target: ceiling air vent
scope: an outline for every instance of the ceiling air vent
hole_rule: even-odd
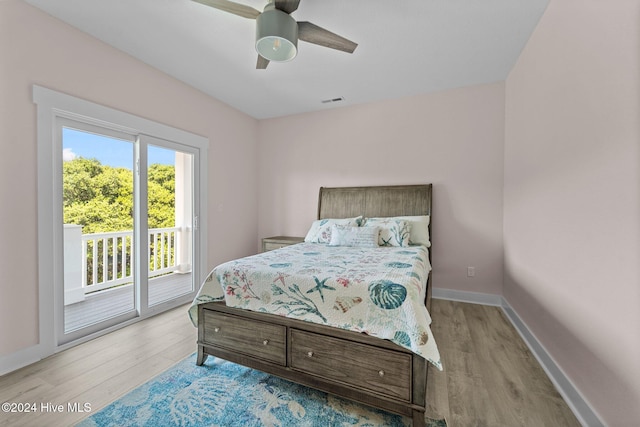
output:
[[[336,98],[329,99],[323,100],[320,102],[324,104],[339,102],[344,101],[344,97],[338,97]]]

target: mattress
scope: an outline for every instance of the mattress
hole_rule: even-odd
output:
[[[428,249],[424,246],[364,248],[358,247],[332,246],[316,243],[301,243],[221,264],[213,269],[201,287],[189,311],[192,322],[197,326],[197,306],[201,303],[224,300],[227,306],[278,315],[363,333],[391,341],[425,358],[438,369],[442,368],[438,349],[430,328],[431,318],[425,306],[426,284],[431,266],[429,262]]]

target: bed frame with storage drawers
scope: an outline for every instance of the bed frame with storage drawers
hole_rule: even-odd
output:
[[[326,392],[411,418],[414,427],[424,426],[426,406],[427,360],[389,341],[350,331],[275,315],[227,307],[223,302],[202,303],[198,308],[198,365],[202,365],[209,354]],[[347,218],[362,215],[369,217],[381,217],[419,215],[431,215],[431,184],[402,186],[320,188],[318,218]],[[431,275],[429,275],[425,304],[430,309],[431,295]]]

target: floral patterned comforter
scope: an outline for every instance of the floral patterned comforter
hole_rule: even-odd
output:
[[[201,287],[189,311],[193,324],[197,326],[197,305],[205,302],[225,300],[227,306],[270,313],[359,332],[389,340],[422,356],[438,368],[442,369],[439,353],[430,328],[431,318],[424,304],[427,276],[431,268],[428,259],[428,249],[424,246],[368,248],[335,246],[313,243],[300,243],[294,245],[225,263],[214,268]]]

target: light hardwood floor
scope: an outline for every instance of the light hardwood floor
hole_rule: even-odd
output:
[[[501,427],[528,426],[535,427],[570,427],[581,425],[559,394],[533,355],[500,308],[495,307],[440,300],[432,300],[432,330],[440,351],[445,368],[442,372],[430,368],[428,375],[428,400],[432,411],[446,418],[450,427],[470,427],[474,426]]]
[[[445,367],[444,373],[431,368],[429,374],[428,395],[430,414],[445,416],[450,427],[487,426],[493,427],[542,426],[579,426],[578,422],[516,332],[499,308],[433,299],[432,311],[434,335],[438,343]],[[36,403],[39,412],[27,414],[9,414],[0,412],[0,426],[70,426],[86,417],[87,413],[74,413],[67,410],[67,403],[90,404],[93,413],[196,351],[196,329],[191,325],[186,312],[186,305],[70,349],[0,378],[0,402]],[[64,413],[44,413],[40,411],[42,402],[65,406]]]
[[[187,305],[139,322],[104,336],[59,353],[22,369],[0,377],[0,402],[37,402],[38,414],[12,414],[0,413],[0,426],[71,426],[90,414],[84,413],[71,413],[66,410],[67,403],[90,404],[93,413],[170,367],[196,351],[197,329],[191,325],[187,312]],[[39,408],[41,402],[65,405],[64,413],[42,413]]]

